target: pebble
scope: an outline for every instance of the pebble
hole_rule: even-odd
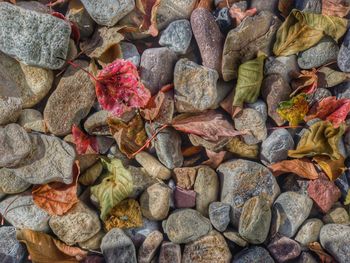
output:
[[[182,263],[191,263],[214,262],[230,262],[232,257],[231,253],[224,238],[221,234],[214,230],[207,234],[208,235],[203,236],[196,240],[186,244],[184,250],[182,259]]]
[[[345,208],[341,207],[335,207],[326,214],[322,219],[325,224],[349,224],[350,222],[348,211]]]
[[[52,93],[47,102],[44,112],[44,118],[47,126],[50,132],[56,135],[62,136],[71,133],[72,127],[74,125],[78,125],[82,119],[86,117],[90,110],[96,98],[94,85],[87,73],[80,69],[70,66],[63,76],[54,92]],[[86,69],[88,68],[88,63],[84,61],[75,61],[73,62]]]
[[[141,263],[150,263],[152,259],[153,259],[157,251],[163,240],[163,234],[157,230],[152,232],[151,232],[144,241],[138,251],[138,262]]]
[[[215,171],[211,168],[207,166],[199,167],[197,174],[196,179],[194,186],[194,190],[196,193],[196,210],[200,212],[203,215],[207,217],[209,215],[208,210],[210,203],[216,201],[218,197],[219,191],[219,179]]]
[[[321,14],[322,9],[322,5],[321,0],[296,0],[294,4],[295,8],[304,12],[314,13],[319,14]]]
[[[34,109],[23,109],[21,113],[18,120],[18,124],[22,126],[26,131],[35,131],[43,133],[47,132],[46,131],[45,122],[44,124],[43,116],[40,111],[38,111]]]
[[[318,262],[312,254],[307,252],[302,252],[298,259],[297,259],[296,263],[316,263]]]
[[[259,244],[263,243],[266,239],[270,228],[271,218],[271,211],[269,203],[265,199],[264,197],[260,196],[256,196],[251,198],[245,202],[243,207],[242,212],[239,223],[239,232],[240,236],[252,244]]]
[[[158,48],[153,48],[147,49],[142,53],[140,65],[140,76],[142,81],[145,85],[151,92],[152,95],[154,95],[164,86],[171,83],[173,79],[173,72],[175,64],[177,60],[177,55],[173,51],[166,47],[162,47]]]
[[[169,212],[170,200],[171,189],[164,184],[160,183],[156,183],[146,189],[142,194],[140,198],[140,203],[142,214],[145,217],[151,220],[162,220],[166,218]]]
[[[343,41],[338,54],[337,61],[338,66],[341,71],[346,72],[350,72],[350,30],[348,30]]]
[[[111,135],[108,124],[107,123],[107,119],[110,115],[109,111],[101,110],[92,114],[88,117],[84,123],[84,130],[91,135]]]
[[[177,20],[170,23],[168,26],[162,33],[159,40],[159,45],[162,46],[167,47],[171,50],[178,54],[186,54],[190,45],[192,37],[192,31],[190,22],[186,19],[180,19],[182,20]]]
[[[59,69],[64,65],[68,50],[68,45],[71,32],[70,25],[63,20],[50,15],[24,9],[11,4],[2,2],[0,5],[0,16],[3,18],[0,22],[0,27],[3,29],[0,34],[1,41],[0,46],[0,50],[10,56],[11,56],[28,65],[52,69]]]
[[[294,71],[299,71],[299,69],[297,61],[297,56],[295,55],[291,55],[289,56],[269,57],[269,58],[265,60],[265,75],[276,74],[277,74],[281,75],[285,82],[288,83],[291,81],[290,73]]]
[[[135,5],[135,0],[102,0],[97,2],[93,0],[80,0],[84,6],[86,10],[95,21],[97,24],[111,27],[115,25],[118,21],[129,13],[134,9]]]
[[[261,164],[251,161],[240,159],[229,161],[222,164],[218,167],[217,172],[219,174],[221,183],[221,202],[226,203],[231,205],[231,222],[233,226],[238,227],[243,206],[246,201],[252,197],[260,195],[264,196],[269,201],[267,202],[271,205],[280,192],[280,189],[275,178],[269,170]]]
[[[287,237],[291,237],[295,235],[297,231],[302,224],[308,217],[310,213],[313,203],[311,199],[306,195],[305,195],[289,191],[291,192],[283,192],[276,200],[273,206],[272,228],[271,229],[272,233],[279,233]]]
[[[35,205],[32,197],[29,192],[28,195],[13,195],[6,198],[0,202],[0,213],[4,216],[5,220],[15,227],[23,229],[30,229],[35,231],[48,232],[50,230],[48,222],[51,216],[44,210]]]
[[[175,106],[178,112],[199,112],[210,109],[216,105],[217,93],[217,83],[219,76],[217,71],[197,64],[187,59],[180,59],[176,64],[174,74]]]
[[[121,51],[123,58],[124,59],[130,61],[137,67],[139,67],[141,59],[141,57],[135,45],[131,43],[122,41],[120,44]]]
[[[324,224],[323,223],[320,219],[316,218],[312,218],[305,221],[303,225],[300,228],[295,238],[294,239],[302,245],[306,247],[309,243],[318,241],[319,237],[320,231]]]
[[[102,238],[107,234],[102,230],[99,231],[99,232],[87,240],[82,242],[78,242],[79,247],[80,247],[87,250],[96,250],[94,251],[100,250],[100,245],[101,247]]]
[[[101,244],[101,250],[105,259],[106,263],[115,263],[115,260],[118,259],[118,263],[137,263],[136,252],[135,247],[132,241],[125,233],[122,229],[114,228],[108,232],[103,238]]]
[[[186,243],[197,240],[199,238],[209,233],[212,229],[211,222],[197,211],[192,209],[179,209],[172,212],[166,220],[162,222],[164,232],[166,233],[170,241],[176,243],[181,244]]]
[[[218,9],[217,9],[213,12],[214,18],[215,16],[215,21],[219,27],[221,32],[225,35],[233,28],[233,22],[229,12],[229,8],[225,7],[224,8]]]
[[[225,238],[237,245],[241,247],[245,247],[248,246],[248,242],[241,237],[238,232],[231,230],[227,230],[229,231],[226,231],[222,234],[226,237]]]
[[[273,263],[275,262],[266,249],[262,247],[256,246],[252,246],[247,249],[243,250],[237,254],[235,256],[232,262],[233,263]]]
[[[26,256],[26,250],[25,245],[19,242],[16,237],[16,228],[11,226],[2,226],[0,229],[0,261],[3,263],[22,263]]]
[[[345,82],[338,85],[333,88],[332,87],[333,95],[337,97],[337,99],[350,98],[350,82]]]
[[[5,125],[12,122],[16,122],[16,121],[20,115],[22,107],[22,101],[20,98],[16,97],[5,97],[0,94],[0,125]],[[1,72],[0,75],[2,77]],[[1,85],[0,88],[2,88]]]
[[[160,252],[159,259],[158,263],[181,263],[181,248],[179,244],[171,243],[173,242],[164,241],[161,246]]]
[[[136,248],[139,248],[142,244],[149,234],[157,230],[160,230],[160,223],[157,221],[152,221],[146,218],[142,218],[143,225],[140,227],[126,229],[124,230],[126,234],[130,237]]]
[[[140,164],[151,177],[156,178],[163,180],[168,180],[171,176],[171,171],[163,165],[154,157],[150,154],[144,151],[139,153],[135,156],[136,161]]]
[[[301,248],[299,244],[295,241],[287,237],[282,237],[271,241],[268,245],[267,247],[269,251],[275,259],[277,262],[281,263],[286,262],[290,260],[296,259],[301,253]]]
[[[317,102],[320,101],[325,98],[332,96],[332,94],[328,89],[324,88],[317,88],[315,92],[310,96],[308,97],[311,97],[309,101],[310,105],[312,105]]]
[[[276,0],[272,0],[267,2],[263,0],[252,0],[250,6],[250,8],[256,8],[258,12],[259,11],[266,10],[272,12],[276,11],[277,10],[278,2],[280,1]]]
[[[198,45],[200,52],[203,66],[216,70],[220,75],[221,71],[221,67],[224,38],[221,32],[219,27],[215,21],[214,16],[210,12],[210,11],[204,8],[196,8],[191,15],[191,24],[194,36]]]
[[[201,146],[205,148],[207,150],[215,152],[219,152],[222,151],[225,146],[228,145],[232,138],[230,137],[224,137],[215,142],[206,140],[201,137],[194,134],[191,134],[188,136],[191,142],[194,146]]]
[[[31,184],[22,179],[9,170],[5,169],[0,169],[0,178],[1,176],[0,185],[0,193],[13,194],[15,194],[23,192],[31,186]]]
[[[132,194],[128,197],[137,199],[144,191],[146,189],[157,182],[157,180],[149,175],[144,169],[140,167],[135,167],[130,165],[126,165],[128,166],[128,170],[130,171],[132,180],[133,188]]]
[[[339,48],[336,42],[330,37],[324,37],[319,43],[314,46],[304,51],[299,53],[298,58],[298,64],[300,68],[304,69],[308,69],[317,68],[321,66],[331,62],[337,60],[338,52],[339,52]]]
[[[259,99],[254,103],[249,103],[245,105],[249,108],[251,108],[257,111],[261,114],[263,120],[266,122],[268,117],[267,112],[267,106],[265,102],[263,100]]]
[[[176,168],[173,170],[174,174],[174,178],[176,182],[176,185],[184,189],[192,189],[194,185],[197,173],[197,169],[193,167],[182,167],[180,168]]]
[[[267,165],[273,163],[288,159],[288,150],[294,149],[294,143],[293,138],[289,132],[285,129],[277,129],[272,132],[262,143],[261,148],[260,158],[263,163]]]
[[[211,222],[215,229],[216,229],[221,232],[225,231],[230,222],[230,210],[231,208],[229,204],[227,204],[220,202],[211,202],[209,206],[209,217]]]
[[[176,186],[174,192],[174,197],[175,207],[178,208],[192,208],[196,206],[196,192],[192,190],[183,189],[183,188]]]

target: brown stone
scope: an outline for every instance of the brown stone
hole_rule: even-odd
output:
[[[181,263],[181,249],[179,244],[177,244],[170,242],[166,241],[162,243],[160,251],[159,259],[159,263]]]
[[[156,253],[158,248],[161,244],[163,240],[163,234],[157,230],[151,232],[146,238],[139,249],[138,254],[138,262],[141,263],[150,263]]]
[[[181,168],[176,168],[172,171],[174,171],[174,175],[177,186],[182,188],[185,189],[192,189],[194,185],[197,172],[197,169],[192,167],[183,167]]]

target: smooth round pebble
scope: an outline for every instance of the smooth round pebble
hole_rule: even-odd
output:
[[[216,229],[221,232],[225,231],[230,221],[230,210],[231,208],[229,204],[221,203],[223,202],[211,202],[209,206],[209,217],[211,222],[215,229]]]

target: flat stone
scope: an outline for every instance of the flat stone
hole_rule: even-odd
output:
[[[171,176],[171,171],[158,161],[159,160],[152,155],[144,151],[142,151],[135,156],[136,161],[140,164],[151,177],[156,178],[163,180],[168,180]]]
[[[230,251],[224,238],[221,234],[214,230],[209,233],[192,242],[186,244],[184,250],[182,260],[183,263],[193,263],[210,262],[208,261],[217,262],[230,262],[232,256]]]
[[[259,99],[254,103],[250,103],[246,104],[247,107],[253,109],[257,111],[261,114],[263,120],[266,122],[268,117],[267,110],[267,106],[265,102],[263,100]]]
[[[222,234],[226,237],[225,238],[237,245],[241,247],[245,247],[248,246],[248,242],[240,236],[238,232],[231,230],[227,230],[229,231],[226,231]]]
[[[178,112],[200,112],[211,108],[216,105],[217,89],[217,83],[219,76],[215,70],[199,65],[187,59],[180,59],[176,64],[174,72],[174,77],[175,105]]]
[[[47,132],[46,131],[45,122],[44,124],[43,116],[41,112],[34,109],[23,109],[21,113],[18,120],[18,124],[22,126],[26,131],[35,131],[43,133]]]
[[[0,185],[0,193],[11,194],[15,194],[23,192],[29,188],[32,185],[14,174],[12,171],[5,169],[0,169],[0,178],[1,176]]]
[[[19,242],[16,237],[16,228],[11,226],[2,226],[0,229],[0,261],[3,263],[21,263],[24,259],[26,256],[26,250],[25,245]]]
[[[267,165],[273,163],[288,159],[288,150],[294,149],[294,142],[293,138],[289,132],[285,129],[277,129],[272,132],[263,142],[261,146],[260,158],[263,163]]]
[[[243,250],[237,254],[235,256],[232,262],[233,263],[263,263],[261,262],[268,263],[273,263],[275,262],[266,249],[262,247],[256,246],[252,246],[247,249]]]
[[[341,207],[335,207],[326,214],[322,219],[325,224],[349,224],[350,222],[348,211],[345,208]]]
[[[100,250],[100,245],[101,247],[102,238],[107,234],[102,230],[99,231],[99,232],[90,238],[85,241],[81,242],[78,242],[79,247],[80,247],[87,250],[96,250],[94,251]]]
[[[341,71],[346,72],[350,72],[350,30],[348,30],[343,41],[340,49],[338,54],[337,61],[338,66]]]
[[[108,124],[107,123],[107,118],[111,116],[111,112],[110,114],[109,112],[104,110],[100,110],[88,116],[88,117],[84,123],[84,130],[90,134],[91,135],[111,135]]]
[[[89,75],[82,70],[81,69],[70,66],[61,79],[57,87],[48,100],[44,112],[44,118],[47,126],[50,132],[56,135],[62,136],[71,133],[73,124],[78,125],[82,119],[87,116],[96,98],[94,84],[90,79]],[[88,63],[84,61],[75,61],[80,67],[87,69],[88,67]]]
[[[45,14],[33,11],[26,10],[11,4],[2,2],[0,5],[0,16],[3,18],[0,23],[2,29],[0,36],[0,50],[12,57],[14,57],[25,64],[35,66],[52,69],[59,69],[64,65],[68,50],[68,45],[71,31],[69,23],[66,22],[49,14]]]
[[[294,192],[284,192],[277,198],[273,206],[273,221],[272,226],[270,231],[273,233],[279,233],[287,237],[291,237],[295,235],[297,231],[302,224],[308,217],[310,213],[313,203],[311,199],[306,195],[301,194]]]
[[[183,189],[183,188],[176,186],[174,192],[174,197],[175,207],[178,208],[191,208],[196,206],[196,192],[192,190]]]
[[[176,182],[176,185],[184,189],[192,189],[194,185],[197,172],[197,169],[193,167],[182,167],[180,168],[176,168],[173,170],[174,174],[174,178]]]
[[[300,228],[295,238],[294,239],[302,245],[306,247],[309,243],[318,241],[319,236],[321,228],[323,227],[323,223],[320,219],[314,218],[305,221],[303,225]]]
[[[0,125],[5,125],[12,122],[16,122],[16,121],[20,115],[22,107],[22,101],[20,98],[16,97],[7,97],[3,96],[0,92]],[[0,86],[0,90],[1,92],[1,88]]]
[[[265,60],[265,68],[264,72],[266,76],[272,74],[277,74],[281,75],[285,82],[289,83],[291,80],[290,73],[294,71],[299,71],[299,67],[297,61],[297,56],[295,55],[291,55],[289,56],[284,56],[274,57],[272,56]]]
[[[140,63],[141,57],[135,45],[131,43],[122,41],[120,44],[121,51],[123,58],[124,59],[130,61],[137,67],[139,67]]]
[[[95,22],[100,25],[109,26],[109,27],[114,25],[121,19],[133,10],[135,6],[135,1],[131,0],[103,0],[99,1],[89,0],[81,0],[82,3],[87,11]]]
[[[173,242],[164,241],[161,246],[160,253],[158,261],[160,263],[181,263],[181,248],[179,244],[171,243]]]
[[[151,177],[148,173],[144,171],[144,169],[140,167],[136,167],[129,165],[128,166],[128,170],[130,171],[132,180],[133,188],[132,194],[131,194],[130,198],[137,198],[150,186],[158,182],[155,178]]]
[[[177,55],[173,51],[166,47],[162,47],[158,48],[153,48],[147,49],[142,53],[140,65],[140,76],[142,81],[145,85],[151,92],[152,95],[155,95],[163,86],[172,82],[173,78],[173,72],[175,64],[177,60]]]
[[[122,229],[114,228],[103,237],[101,245],[101,250],[105,259],[106,263],[115,263],[116,259],[118,259],[118,263],[137,263],[136,252],[135,247],[131,239],[126,235]]]
[[[220,176],[221,186],[221,202],[226,203],[231,205],[231,221],[234,226],[238,227],[243,206],[246,201],[252,197],[260,195],[264,196],[268,201],[269,205],[271,205],[279,194],[280,190],[275,178],[269,170],[261,164],[251,161],[240,159],[229,161],[222,164],[218,167],[217,172]]]
[[[300,255],[301,251],[300,245],[295,241],[286,237],[281,237],[281,238],[273,240],[273,241],[269,243],[267,247],[270,252],[277,262],[282,263],[296,258]]]
[[[138,254],[138,262],[141,263],[150,263],[151,261],[154,257],[157,251],[163,240],[163,234],[157,230],[152,232],[151,232],[144,241],[139,249]]]
[[[167,219],[163,221],[163,230],[167,235],[170,241],[176,243],[181,244],[190,242],[196,240],[201,237],[209,233],[212,229],[209,219],[202,216],[198,211],[191,209],[179,209],[171,213]]]
[[[294,4],[295,8],[300,10],[304,12],[315,13],[321,14],[322,9],[322,5],[321,0],[296,0]]]
[[[28,194],[29,195],[13,195],[6,198],[0,202],[0,212],[8,222],[12,225],[17,228],[24,229],[30,229],[35,231],[48,232],[50,230],[48,222],[51,216],[44,210],[35,205],[32,196]]]
[[[220,202],[211,202],[209,206],[209,217],[211,222],[215,229],[216,229],[221,232],[225,231],[230,221],[230,210],[231,208],[229,204],[225,204]]]

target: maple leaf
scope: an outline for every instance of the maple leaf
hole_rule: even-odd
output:
[[[288,121],[290,126],[296,126],[303,120],[309,109],[309,106],[304,93],[301,93],[291,99],[292,100],[280,102],[277,111],[281,118]]]
[[[285,173],[293,173],[303,178],[310,179],[317,179],[318,177],[318,173],[315,168],[314,164],[308,159],[304,158],[302,159],[284,160],[280,162],[269,165],[268,168],[273,172],[274,176],[278,176]]]
[[[76,125],[73,125],[72,130],[73,141],[76,146],[77,153],[80,154],[92,154],[99,153],[99,149],[96,137],[91,136],[87,135],[80,130]]]
[[[151,96],[150,91],[144,86],[140,80],[139,74],[135,65],[129,61],[121,59],[117,59],[100,71],[96,79],[96,94],[99,102],[103,109],[109,111],[117,117],[121,117],[124,113],[136,108],[142,108],[146,106]]]
[[[299,73],[294,72],[291,74],[293,78],[292,83],[291,85],[294,91],[290,94],[291,97],[300,92],[308,94],[314,93],[317,88],[318,83],[318,79],[317,70],[313,69],[309,71],[307,70],[303,70]]]

